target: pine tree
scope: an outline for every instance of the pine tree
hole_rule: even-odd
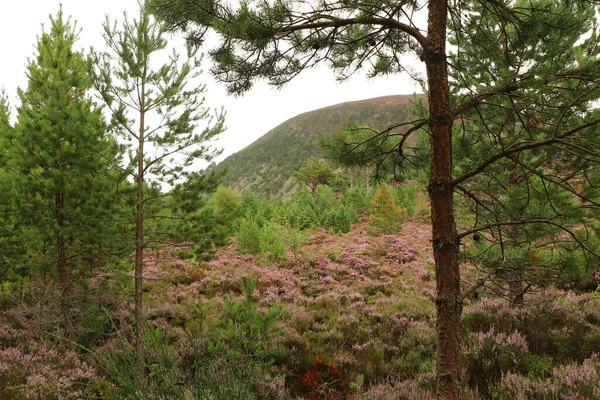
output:
[[[10,106],[6,94],[0,91],[0,186],[2,189],[0,196],[0,281],[8,281],[14,275],[14,271],[18,268],[16,260],[24,251],[17,234],[18,230],[15,223],[16,214],[14,201],[12,180],[8,169],[9,149],[10,138],[13,128],[10,121]]]
[[[301,183],[307,185],[313,195],[314,195],[318,185],[328,185],[333,186],[339,183],[341,179],[335,171],[327,164],[314,157],[311,157],[303,163],[299,170],[295,172],[291,175]]]
[[[15,189],[13,200],[18,206],[20,224],[34,230],[25,239],[28,247],[43,255],[46,260],[41,273],[56,274],[58,278],[62,316],[61,327],[64,335],[71,336],[73,328],[69,294],[72,284],[72,276],[83,271],[82,266],[91,267],[91,260],[84,255],[93,254],[105,227],[100,221],[109,217],[115,200],[109,158],[116,155],[116,143],[107,136],[103,115],[87,94],[91,84],[87,63],[83,55],[72,48],[79,34],[69,20],[65,20],[61,7],[56,17],[50,17],[49,29],[38,38],[36,57],[27,64],[28,88],[18,93],[22,105],[18,108],[18,121],[12,131],[6,152],[8,169]]]
[[[126,167],[136,186],[135,237],[135,343],[139,369],[143,373],[143,306],[142,297],[144,248],[151,243],[159,243],[172,239],[175,232],[153,234],[149,227],[150,222],[169,217],[169,215],[154,215],[145,212],[151,200],[164,197],[163,184],[184,188],[183,182],[190,172],[187,168],[197,161],[209,161],[220,153],[208,145],[223,129],[224,117],[223,113],[212,114],[204,105],[204,86],[195,81],[199,74],[200,61],[192,50],[184,61],[174,50],[169,57],[169,61],[157,67],[156,63],[164,56],[167,45],[164,28],[151,17],[144,4],[140,3],[139,19],[130,20],[126,14],[120,29],[107,18],[104,27],[104,37],[110,53],[95,54],[96,71],[96,85],[112,115],[112,125],[116,132],[131,143],[129,150],[129,163]],[[199,122],[207,120],[206,128],[199,127]]]
[[[598,204],[598,194],[581,190],[585,181],[594,187],[597,183],[594,149],[600,144],[597,134],[584,126],[600,115],[592,110],[592,102],[599,97],[599,91],[585,78],[594,68],[593,56],[587,54],[597,41],[596,31],[592,31],[594,9],[583,4],[559,2],[554,4],[546,3],[544,10],[508,20],[479,5],[472,6],[480,20],[466,22],[465,29],[454,33],[450,38],[453,44],[463,44],[451,56],[456,97],[463,96],[469,91],[501,86],[510,79],[515,80],[515,88],[509,93],[489,99],[463,114],[464,119],[455,126],[454,145],[458,205],[472,218],[467,218],[463,227],[465,237],[474,234],[474,244],[465,255],[482,268],[480,284],[510,298],[513,303],[520,304],[526,291],[534,285],[543,286],[569,276],[574,277],[586,267],[586,253],[596,252],[590,222],[597,219],[598,207],[583,207],[585,203]],[[573,69],[559,79],[547,72]],[[547,77],[537,82],[526,82],[536,75]],[[481,22],[490,28],[485,30],[474,29]],[[492,163],[488,162],[499,155],[505,155]],[[527,74],[519,76],[519,70],[527,70]],[[558,28],[547,29],[549,22]]]
[[[401,208],[397,205],[393,196],[390,190],[387,186],[383,185],[377,188],[374,199],[371,203],[370,216],[370,224],[378,228],[382,229],[385,233],[400,232],[408,214],[406,209]]]
[[[423,63],[425,76],[418,79],[427,92],[427,108],[420,117],[411,117],[402,131],[383,130],[381,136],[397,135],[396,164],[408,156],[409,136],[420,130],[429,150],[428,191],[430,197],[433,251],[436,266],[437,396],[442,399],[461,398],[460,323],[462,308],[459,261],[460,241],[469,232],[457,233],[454,197],[466,180],[484,173],[489,166],[500,160],[510,159],[522,151],[559,146],[566,140],[585,139],[600,122],[599,118],[590,114],[571,120],[570,115],[584,115],[598,96],[600,62],[596,56],[600,43],[592,25],[595,21],[593,2],[543,0],[527,1],[392,1],[318,1],[309,7],[302,1],[243,3],[236,7],[220,1],[152,0],[153,11],[173,29],[186,31],[190,42],[200,44],[207,27],[217,32],[222,39],[210,53],[215,63],[212,71],[218,79],[226,83],[230,92],[240,94],[251,88],[256,78],[263,78],[278,86],[285,84],[305,69],[322,62],[329,64],[342,80],[360,69],[367,68],[370,76],[399,73],[411,69],[405,62],[405,53],[417,56]],[[548,131],[549,137],[523,137],[509,149],[496,140],[477,166],[462,173],[453,168],[453,138],[457,121],[467,121],[466,114],[498,99],[520,96],[528,100],[537,94],[541,103],[547,90],[551,98],[562,98],[566,125],[555,125]],[[484,72],[496,76],[497,85],[491,87],[485,76],[476,74],[450,80],[448,76],[461,67],[448,62],[447,37],[454,32],[459,32],[457,46],[461,50],[471,46],[474,54],[480,49],[501,48],[503,56],[508,59],[528,54],[524,63],[498,74],[494,62],[488,65],[485,53],[478,60]],[[574,20],[582,21],[590,27],[591,36],[572,41],[574,34],[569,33]],[[571,147],[562,153],[572,152],[569,159],[576,160],[584,150],[593,153],[586,155],[586,159],[596,162],[598,154],[595,147]],[[571,95],[572,87],[588,87],[584,96]],[[525,38],[536,36],[542,44],[520,41],[521,35]],[[427,24],[421,23],[417,16],[422,9],[427,15]],[[451,83],[468,83],[451,92]],[[526,102],[511,103],[511,107],[528,107]],[[571,20],[561,19],[561,15],[572,16]],[[495,17],[493,21],[487,19],[487,12]],[[550,54],[555,55],[557,62],[551,62]],[[545,53],[552,45],[557,50]],[[493,132],[503,126],[491,126]],[[497,221],[505,225],[512,221]]]

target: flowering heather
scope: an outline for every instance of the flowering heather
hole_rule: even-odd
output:
[[[321,230],[311,234],[310,240],[289,253],[287,259],[271,260],[262,255],[239,254],[236,243],[220,250],[211,262],[180,259],[170,251],[149,252],[145,298],[149,331],[159,332],[160,346],[150,352],[151,365],[158,365],[164,379],[179,382],[186,388],[200,387],[213,392],[232,384],[251,391],[256,399],[433,399],[436,349],[435,336],[435,284],[429,224],[416,217],[409,217],[400,233],[372,235],[367,222],[356,223],[348,234],[333,235]],[[598,386],[600,343],[600,308],[592,293],[580,294],[555,288],[527,295],[525,304],[517,309],[502,299],[482,296],[479,300],[465,300],[463,330],[466,399],[526,399],[539,392],[543,398],[586,399],[600,398]],[[0,390],[26,384],[9,398],[46,399],[50,390],[74,397],[106,392],[102,388],[123,385],[101,374],[103,370],[89,364],[84,355],[57,349],[56,340],[44,337],[44,325],[30,316],[42,313],[7,311],[0,315]],[[132,298],[124,295],[115,300],[108,297],[102,302],[110,307],[112,322],[121,332],[110,331],[94,345],[102,354],[123,354],[118,335],[128,338],[133,321]],[[248,282],[258,279],[250,297],[240,282]],[[239,372],[252,370],[252,381],[239,379]],[[164,391],[157,377],[153,387]],[[160,362],[161,350],[169,357]]]
[[[41,345],[39,346],[31,346],[28,350],[11,347],[0,349],[0,398],[13,399],[52,399],[56,398],[69,399],[78,399],[94,395],[95,391],[90,383],[97,375],[96,371],[84,362],[80,361],[77,354],[72,351],[61,351]]]

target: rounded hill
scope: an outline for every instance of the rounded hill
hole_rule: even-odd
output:
[[[368,126],[374,129],[384,129],[402,122],[408,117],[410,100],[416,95],[395,95],[342,103],[300,114],[279,125],[242,150],[228,157],[216,166],[218,170],[228,165],[229,169],[224,180],[224,185],[230,185],[240,192],[247,188],[251,188],[255,192],[269,197],[284,196],[295,189],[295,182],[291,177],[292,173],[300,167],[303,161],[310,157],[322,158],[325,154],[318,144],[320,136],[339,132],[345,128],[353,126]]]

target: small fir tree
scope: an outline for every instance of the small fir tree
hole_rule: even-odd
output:
[[[388,187],[384,185],[378,187],[375,193],[375,196],[371,204],[370,215],[370,224],[375,227],[382,229],[385,233],[400,232],[407,217],[407,210],[399,207],[396,203],[392,194]]]

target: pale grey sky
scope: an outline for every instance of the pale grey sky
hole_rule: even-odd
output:
[[[225,149],[220,159],[243,148],[282,122],[301,113],[343,102],[397,94],[409,94],[421,91],[408,77],[398,76],[368,80],[363,76],[356,76],[342,84],[336,83],[333,73],[325,67],[304,72],[280,91],[261,83],[242,97],[236,98],[226,95],[224,86],[218,83],[206,72],[203,79],[208,89],[206,96],[208,106],[219,108],[223,106],[227,113],[227,131],[222,135],[218,145]],[[65,16],[71,16],[81,30],[78,46],[87,50],[91,46],[97,49],[103,49],[102,24],[107,13],[112,20],[121,18],[125,10],[133,17],[138,14],[138,0],[20,0],[6,2],[0,15],[0,54],[4,55],[0,67],[0,86],[5,88],[13,106],[17,105],[16,94],[17,87],[26,88],[25,64],[35,53],[36,38],[42,31],[41,25],[49,21],[49,14],[55,15],[62,3]]]

